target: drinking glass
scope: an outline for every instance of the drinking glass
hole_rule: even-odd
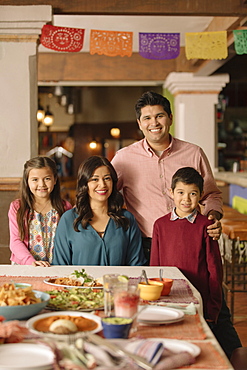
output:
[[[138,310],[139,298],[139,292],[138,285],[136,284],[130,284],[130,283],[123,287],[119,286],[114,289],[114,310],[115,316],[120,317],[131,318],[136,314]]]
[[[110,317],[113,313],[114,301],[114,290],[118,288],[125,289],[123,288],[127,286],[127,282],[125,283],[119,280],[119,278],[120,274],[105,274],[103,277],[104,298],[104,313],[106,317]]]

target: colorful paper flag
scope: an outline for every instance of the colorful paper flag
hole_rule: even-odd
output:
[[[173,59],[179,56],[180,50],[180,33],[139,33],[139,54],[144,58],[149,59],[160,60]]]
[[[189,33],[185,33],[185,50],[187,59],[223,59],[227,58],[228,54],[227,45],[227,31],[219,31],[217,32],[211,32]]]
[[[60,27],[49,25],[44,25],[42,29],[41,40],[41,44],[47,48],[58,51],[65,52],[78,52],[82,49],[84,37],[84,29],[70,28],[64,27]]]
[[[238,55],[247,54],[247,30],[233,30],[234,40],[234,42],[235,50]]]
[[[90,45],[90,54],[96,54],[110,56],[112,57],[120,55],[121,57],[126,56],[130,57],[132,54],[132,46],[133,32],[104,31],[100,30],[91,30]]]

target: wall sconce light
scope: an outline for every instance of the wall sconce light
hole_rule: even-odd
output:
[[[92,149],[96,149],[97,145],[97,144],[96,140],[92,140],[89,144],[89,147]]]
[[[47,105],[43,122],[46,127],[47,127],[47,130],[49,130],[49,127],[53,124],[54,120],[54,116],[53,115],[49,110],[49,105]]]
[[[120,137],[120,129],[118,128],[112,128],[110,131],[111,136],[117,139],[118,138]]]
[[[45,110],[44,109],[42,105],[41,107],[40,100],[39,98],[38,101],[38,106],[37,115],[37,119],[39,126],[42,122],[43,123],[44,118],[45,114]]]

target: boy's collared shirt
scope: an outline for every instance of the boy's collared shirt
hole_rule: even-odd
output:
[[[178,220],[176,219],[181,219],[186,218],[190,223],[194,223],[195,220],[197,216],[198,211],[199,210],[195,209],[194,210],[192,213],[185,217],[182,217],[182,218],[177,215],[175,209],[176,211],[176,207],[174,207],[171,213],[171,215],[170,220],[173,221]]]

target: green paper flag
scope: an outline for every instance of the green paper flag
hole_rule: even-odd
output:
[[[240,55],[245,54],[247,54],[247,30],[233,30],[234,40],[234,44],[236,53]]]

